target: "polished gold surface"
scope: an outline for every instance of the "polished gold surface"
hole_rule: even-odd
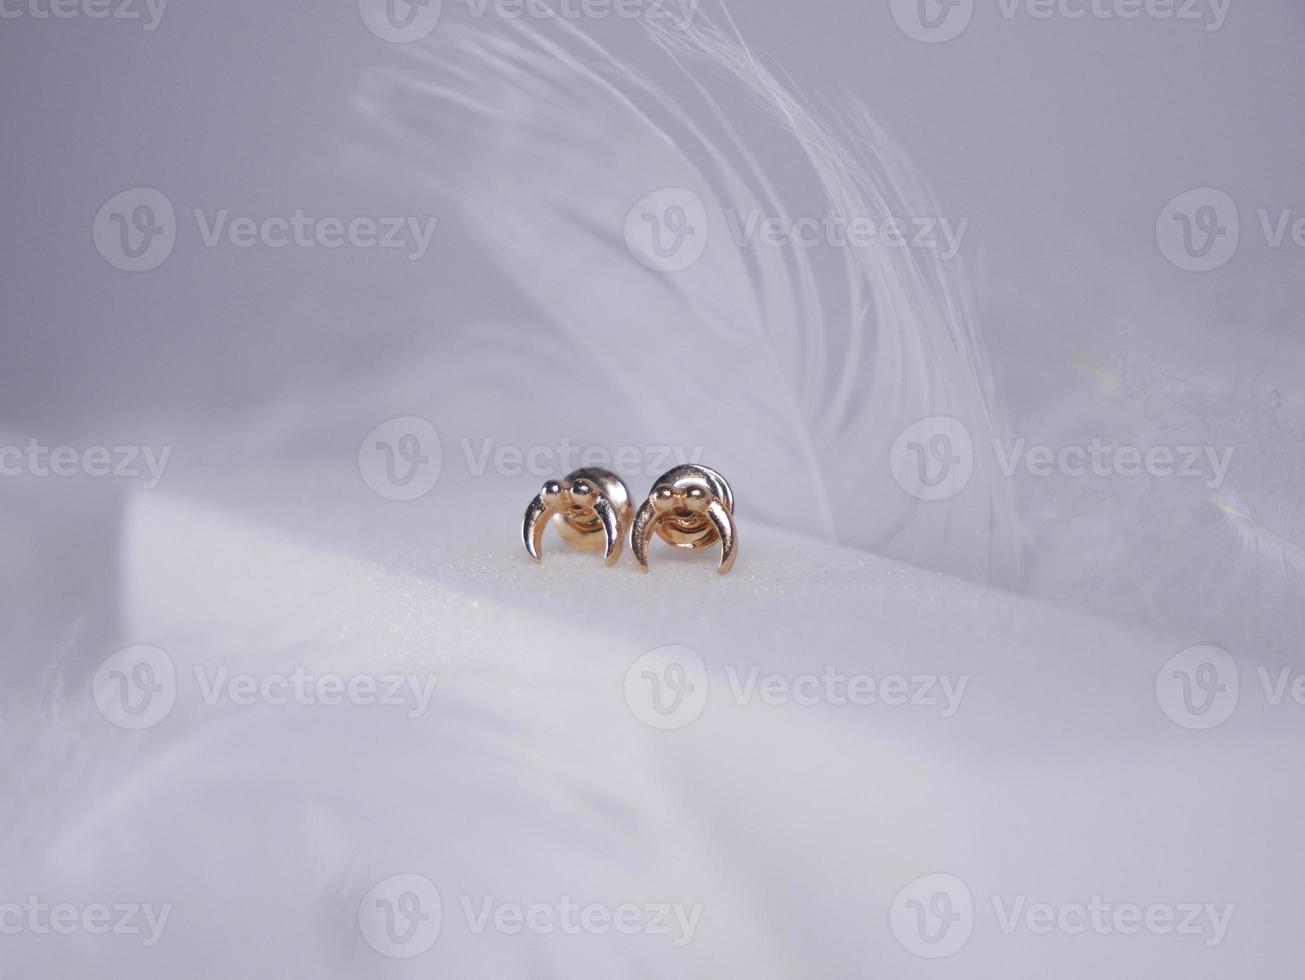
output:
[[[632,550],[641,571],[648,571],[648,548],[654,532],[672,546],[694,550],[706,549],[720,540],[723,554],[717,571],[722,575],[731,571],[737,556],[737,536],[733,519],[733,493],[728,481],[716,471],[700,465],[685,465],[674,468],[658,479],[635,517],[631,535]]]
[[[619,560],[626,528],[631,524],[632,508],[628,489],[618,476],[603,469],[588,468],[575,471],[562,481],[548,481],[527,509],[523,525],[523,538],[528,554],[537,562],[541,560],[543,533],[550,519],[565,542],[574,548],[604,552],[606,566],[612,566]]]

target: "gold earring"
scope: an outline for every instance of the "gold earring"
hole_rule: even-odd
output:
[[[733,493],[728,481],[714,470],[698,465],[685,465],[674,468],[658,479],[635,517],[631,535],[632,550],[641,571],[648,571],[648,546],[655,531],[664,540],[675,547],[700,550],[721,541],[722,555],[718,570],[722,576],[731,570],[737,556],[737,537],[733,516]]]
[[[574,472],[561,481],[548,481],[527,509],[523,526],[523,537],[526,549],[532,559],[540,562],[543,533],[550,517],[562,537],[570,546],[582,550],[604,550],[606,566],[613,566],[619,559],[625,531],[631,520],[632,508],[628,488],[617,476],[603,469],[585,468]]]

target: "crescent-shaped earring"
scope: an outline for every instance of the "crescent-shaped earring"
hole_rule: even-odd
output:
[[[733,493],[728,481],[716,471],[700,465],[683,465],[670,470],[656,481],[648,497],[635,516],[631,534],[632,550],[641,571],[648,572],[648,548],[654,532],[674,547],[699,550],[721,542],[722,552],[718,573],[724,575],[731,570],[737,557],[737,534],[733,518]]]
[[[619,559],[626,529],[630,523],[632,511],[628,488],[614,473],[598,468],[576,470],[562,481],[548,481],[527,508],[523,525],[523,538],[527,552],[534,561],[540,562],[543,535],[550,518],[564,540],[571,546],[580,550],[604,552],[606,566],[613,566]]]

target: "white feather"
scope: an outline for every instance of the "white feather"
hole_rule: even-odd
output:
[[[1233,493],[1211,494],[1211,501],[1223,514],[1236,535],[1244,557],[1254,564],[1272,568],[1287,579],[1298,583],[1305,579],[1305,548],[1283,536],[1263,523],[1253,515],[1239,496]]]
[[[740,505],[767,522],[983,580],[1015,582],[1020,560],[1012,493],[984,452],[969,490],[948,503],[921,503],[899,489],[889,471],[889,452],[903,429],[928,416],[962,419],[979,445],[987,445],[995,428],[988,368],[959,267],[923,250],[884,247],[827,249],[811,258],[801,249],[739,248],[727,229],[743,215],[821,214],[831,208],[846,219],[933,216],[940,212],[903,157],[862,109],[853,111],[842,137],[787,91],[736,36],[717,29],[701,12],[691,25],[651,20],[650,36],[693,84],[678,101],[563,22],[445,23],[430,46],[411,46],[405,66],[376,69],[356,101],[373,128],[362,152],[387,174],[403,167],[416,187],[466,217],[462,226],[571,358],[568,370],[538,375],[533,395],[547,418],[555,405],[583,394],[600,417],[607,441],[641,438],[709,448],[711,462],[740,485]],[[704,257],[690,268],[667,275],[634,262],[623,241],[624,222],[636,201],[661,188],[689,188],[707,204],[711,234]],[[787,148],[766,147],[767,160],[796,150],[817,194],[780,193],[755,148],[736,135],[740,122],[721,107],[733,92],[717,77],[724,71],[752,98],[740,111],[768,113],[789,137]]]

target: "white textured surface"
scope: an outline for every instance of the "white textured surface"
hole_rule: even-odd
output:
[[[1291,842],[1301,801],[1293,773],[1299,735],[1248,709],[1214,732],[1187,732],[1164,718],[1153,695],[1156,670],[1179,646],[938,575],[743,523],[742,556],[733,576],[717,578],[710,560],[682,561],[659,548],[649,577],[563,551],[550,533],[544,565],[532,567],[507,531],[533,488],[489,481],[446,482],[435,497],[409,505],[379,501],[361,488],[266,481],[225,492],[139,496],[130,507],[124,542],[125,639],[166,648],[182,677],[176,710],[155,730],[117,731],[89,710],[76,787],[33,811],[65,815],[34,834],[32,874],[69,896],[113,893],[176,905],[163,944],[153,952],[85,936],[60,950],[111,976],[139,967],[191,977],[524,976],[1273,976],[1296,942],[1294,898],[1305,860]],[[209,707],[201,701],[191,668],[221,664],[261,674],[302,664],[317,672],[437,672],[434,708],[420,719],[384,707]],[[467,926],[458,896],[514,901],[679,902],[704,905],[697,936],[681,949],[665,937],[474,935]],[[1032,901],[1211,902],[1237,905],[1227,939],[1211,950],[1197,937],[1002,934],[990,896]],[[744,671],[969,675],[961,710],[945,720],[932,708],[736,704],[725,671]],[[436,881],[444,898],[444,932],[434,949],[413,961],[383,960],[361,940],[355,914],[363,894],[387,875],[412,872]],[[903,950],[889,929],[888,908],[900,887],[932,871],[959,875],[975,895],[974,938],[953,959],[929,963]],[[643,653],[670,643],[694,647],[709,666],[711,694],[703,716],[683,729],[657,733],[634,718],[622,695],[625,673]]]

